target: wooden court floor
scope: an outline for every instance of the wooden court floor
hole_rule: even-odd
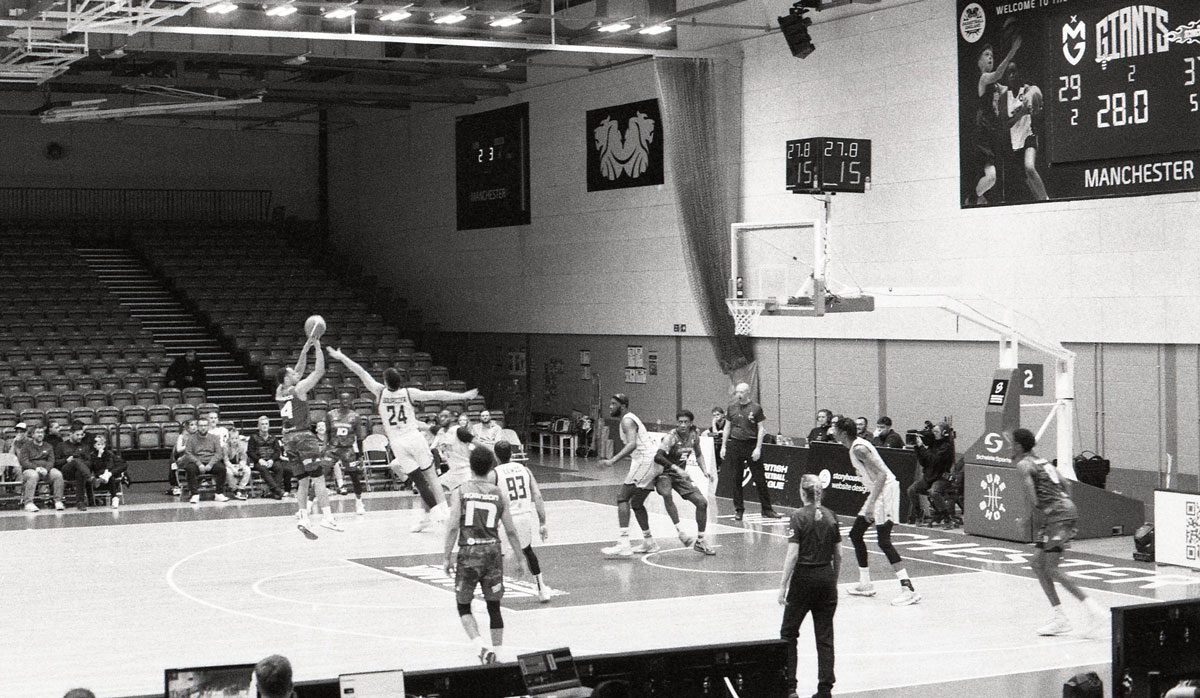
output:
[[[299,535],[289,514],[294,504],[267,502],[189,505],[146,504],[108,511],[0,515],[0,587],[4,594],[0,697],[60,697],[70,686],[87,685],[101,697],[155,694],[165,667],[252,662],[272,652],[290,656],[300,681],[384,668],[423,669],[471,664],[474,656],[457,619],[450,583],[440,574],[441,533],[409,533],[417,515],[412,496],[369,494],[367,516],[342,513],[343,534],[320,528],[318,541]],[[719,555],[710,558],[681,547],[657,497],[651,497],[652,529],[664,550],[632,561],[604,561],[598,550],[611,542],[616,526],[612,472],[596,476],[537,468],[548,503],[550,539],[538,549],[547,581],[562,592],[548,604],[538,604],[528,580],[511,580],[504,605],[507,637],[501,660],[523,651],[565,645],[586,654],[777,637],[781,613],[775,597],[786,544],[786,522],[763,521],[752,515],[738,525],[726,500],[713,533]],[[1110,656],[1108,636],[1040,638],[1032,631],[1048,617],[1048,607],[1027,565],[1028,546],[903,526],[893,535],[924,602],[897,609],[887,603],[898,588],[880,553],[870,555],[879,595],[871,600],[843,595],[836,617],[837,695],[905,695],[904,686],[924,695],[1029,695],[1020,677],[1059,672],[1058,684],[1081,667],[1106,667]],[[1068,568],[1106,606],[1200,595],[1200,575],[1077,551]],[[810,624],[801,629],[799,678],[801,693],[815,687],[815,657]],[[853,554],[847,545],[842,575],[843,589],[856,578]],[[352,513],[352,498],[334,498],[338,507]],[[1079,617],[1082,609],[1067,597],[1068,615]],[[691,518],[690,505],[679,503],[685,521]]]

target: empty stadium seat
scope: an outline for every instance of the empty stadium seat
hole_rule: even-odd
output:
[[[47,421],[50,422],[62,424],[70,424],[70,411],[59,407],[44,409]]]
[[[161,424],[162,434],[161,439],[164,448],[173,448],[179,436],[183,430],[183,426],[177,422],[173,421],[169,421]]]
[[[135,393],[129,390],[121,388],[111,391],[109,398],[112,406],[123,408],[136,404]]]
[[[13,427],[18,423],[19,419],[18,413],[10,409],[0,409],[0,429],[5,429]]]
[[[186,422],[196,418],[196,409],[194,405],[186,404],[182,404],[178,405],[172,406],[172,415],[174,420],[178,422]]]
[[[49,392],[49,380],[43,377],[30,377],[25,380],[25,392],[33,394],[44,393]]]
[[[152,405],[146,408],[146,412],[148,421],[158,423],[164,423],[173,421],[173,416],[171,407],[163,405]]]
[[[46,420],[43,410],[33,409],[23,409],[18,412],[20,421],[25,422],[31,431],[37,426],[46,426]]]
[[[148,383],[146,376],[135,374],[131,374],[123,377],[122,381],[124,389],[136,391],[146,388]]]
[[[123,424],[116,427],[115,432],[115,439],[117,447],[122,450],[128,450],[138,448],[137,443],[137,426],[133,425]]]
[[[163,447],[162,433],[160,425],[155,423],[143,423],[136,426],[136,447],[140,449],[158,449]]]
[[[324,400],[309,400],[309,409],[310,419],[314,422],[324,420],[329,411],[330,407],[329,403]]]
[[[159,390],[158,403],[169,406],[174,406],[182,403],[182,399],[181,390],[174,388],[163,388]]]
[[[121,409],[117,407],[107,406],[95,407],[96,421],[99,424],[115,425],[120,423],[121,419]]]
[[[205,393],[204,389],[196,387],[184,388],[182,392],[182,401],[194,406],[199,406],[205,402]]]
[[[96,423],[96,416],[95,409],[88,407],[75,407],[70,410],[70,417],[72,421],[79,421],[87,425],[91,425]]]
[[[84,393],[91,391],[98,390],[98,382],[92,378],[84,376],[72,378],[75,390]]]
[[[84,405],[90,407],[96,408],[108,406],[108,393],[98,390],[90,390],[84,394]]]
[[[8,395],[8,402],[9,408],[18,412],[25,410],[34,409],[36,405],[36,401],[33,395],[21,392]]]
[[[202,417],[212,413],[217,413],[219,418],[220,409],[219,406],[213,403],[203,402],[196,406],[197,414]]]
[[[362,416],[368,417],[375,412],[375,406],[373,401],[368,399],[359,398],[353,401],[353,409]]]
[[[48,392],[39,392],[34,396],[35,406],[40,409],[47,409],[56,408],[60,407],[59,394]]]
[[[122,406],[122,419],[125,423],[134,424],[144,423],[148,421],[147,414],[147,408],[137,405]]]
[[[151,389],[140,389],[135,392],[135,403],[146,408],[159,404],[159,391]]]
[[[103,375],[98,377],[100,390],[108,393],[112,393],[124,390],[123,381],[121,377],[112,375]]]
[[[64,376],[55,376],[49,380],[49,391],[61,394],[61,393],[74,390],[74,383],[71,378]]]

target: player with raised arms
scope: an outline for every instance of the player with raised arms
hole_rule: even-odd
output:
[[[1000,121],[997,100],[1004,97],[998,90],[997,85],[1005,76],[1009,65],[1022,43],[1022,38],[1017,35],[1008,53],[998,66],[994,65],[994,49],[989,43],[980,50],[977,62],[980,73],[976,88],[978,102],[975,119],[975,150],[982,166],[982,175],[967,199],[967,205],[987,205],[986,194],[996,185],[996,164],[995,145],[1000,126]]]
[[[508,542],[516,551],[520,546],[505,491],[492,482],[495,455],[487,448],[476,448],[470,453],[471,478],[451,493],[450,511],[444,547],[444,571],[455,579],[456,601],[461,623],[470,640],[477,643],[480,649],[478,657],[483,665],[496,662],[495,648],[503,644],[503,624],[500,604],[504,591],[504,570],[498,527],[502,522]],[[490,645],[481,640],[478,626],[471,612],[471,603],[477,586],[481,587],[490,621]],[[518,578],[525,572],[520,556],[514,556]],[[456,543],[459,548],[457,559],[452,557]]]
[[[414,482],[425,506],[437,517],[445,517],[446,501],[434,467],[430,447],[421,430],[427,428],[416,416],[415,403],[430,401],[443,401],[470,400],[478,396],[478,391],[474,389],[464,392],[441,390],[427,390],[404,387],[403,376],[394,368],[385,369],[382,383],[374,379],[367,370],[335,348],[328,348],[329,356],[342,363],[361,380],[376,398],[377,408],[397,467]]]
[[[867,498],[856,517],[849,536],[853,544],[859,569],[859,583],[848,590],[849,594],[859,596],[874,596],[876,592],[871,581],[864,534],[872,524],[876,528],[878,546],[885,554],[901,586],[901,593],[891,601],[892,605],[899,606],[916,604],[923,598],[916,593],[903,561],[891,541],[891,532],[899,516],[900,484],[870,441],[858,436],[856,421],[848,417],[842,417],[834,424],[836,440],[849,450],[850,461],[868,492]]]
[[[492,447],[499,463],[495,468],[496,484],[507,492],[511,514],[528,568],[536,583],[539,600],[543,603],[550,601],[553,590],[545,583],[538,558],[533,548],[534,530],[538,530],[541,541],[546,541],[548,534],[545,506],[536,478],[524,464],[511,461],[512,447],[507,440],[499,440]]]
[[[308,395],[325,374],[325,359],[318,336],[325,326],[322,319],[318,331],[310,327],[310,335],[302,348],[296,367],[286,367],[279,372],[275,398],[279,403],[283,426],[282,442],[285,456],[297,478],[297,527],[308,536],[313,536],[307,510],[310,480],[315,490],[317,502],[323,515],[321,526],[336,531],[343,530],[333,517],[325,481],[325,469],[328,463],[323,445],[313,431],[309,411]],[[311,373],[304,375],[307,368],[307,355],[310,348],[315,349],[315,366]]]

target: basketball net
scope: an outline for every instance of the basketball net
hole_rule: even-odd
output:
[[[734,321],[736,335],[747,336],[752,334],[755,326],[756,319],[762,312],[766,305],[762,300],[748,299],[727,299],[727,305]]]

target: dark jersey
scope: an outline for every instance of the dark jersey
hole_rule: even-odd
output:
[[[280,412],[283,422],[283,431],[309,430],[311,425],[308,407],[308,401],[293,394],[280,401]]]
[[[471,479],[461,485],[459,489],[461,501],[460,530],[458,544],[464,546],[499,543],[499,524],[507,503],[498,487],[488,482]]]
[[[816,567],[832,564],[834,551],[841,540],[840,530],[837,519],[832,511],[822,506],[805,506],[792,513],[789,522],[789,542],[799,544],[799,555],[797,559],[797,566]]]
[[[329,412],[327,416],[328,430],[328,447],[338,449],[353,448],[356,444],[360,428],[361,418],[359,414],[352,410],[344,410],[340,408]]]
[[[1018,464],[1018,468],[1030,475],[1034,485],[1036,501],[1035,506],[1042,515],[1046,524],[1078,518],[1077,510],[1062,484],[1061,477],[1054,465],[1042,459],[1027,455]]]
[[[693,428],[688,431],[687,436],[681,437],[676,429],[665,437],[662,445],[667,459],[673,464],[685,469],[691,456],[697,452],[698,446],[698,431]]]

